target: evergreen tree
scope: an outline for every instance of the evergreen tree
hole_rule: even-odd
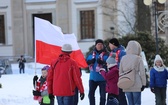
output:
[[[126,47],[128,42],[128,41],[132,40],[136,40],[137,41],[141,44],[142,48],[142,49],[145,53],[149,67],[152,67],[154,62],[153,61],[155,57],[156,53],[156,46],[155,37],[154,37],[150,34],[148,33],[140,32],[136,35],[131,35],[123,36],[123,37],[119,39],[120,43]],[[164,64],[167,65],[168,65],[168,48],[165,44],[165,41],[163,39],[159,38],[158,39],[159,53],[163,59],[164,60]]]

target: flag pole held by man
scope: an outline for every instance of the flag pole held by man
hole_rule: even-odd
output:
[[[64,35],[62,32],[60,27],[52,25],[51,23],[45,20],[38,18],[35,17],[35,53],[36,51],[35,61],[39,63],[46,64],[51,64],[48,77],[47,78],[49,98],[52,99],[57,95],[58,105],[62,105],[63,104],[59,102],[61,101],[65,101],[68,105],[72,103],[72,105],[73,105],[74,101],[75,88],[77,87],[78,88],[80,92],[80,97],[82,101],[84,98],[84,91],[81,78],[80,68],[85,68],[88,66],[82,53],[78,45],[76,38],[74,34],[68,34]],[[58,67],[63,63],[65,63],[63,67],[63,68]],[[67,101],[66,102],[64,98],[68,98],[69,100]],[[64,90],[62,93],[59,89]],[[58,60],[59,58],[59,62],[55,62]],[[66,72],[67,69],[70,72]],[[61,89],[63,88],[67,88],[67,90],[65,89]],[[69,77],[69,78],[66,77],[70,76]],[[57,68],[56,70],[54,69]],[[54,83],[57,82],[56,84]],[[65,86],[68,85],[70,86]]]

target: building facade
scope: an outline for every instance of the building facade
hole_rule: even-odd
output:
[[[0,40],[0,56],[14,56],[27,55],[33,57],[34,55],[34,17],[37,17],[45,19],[49,21],[53,24],[58,26],[62,28],[63,33],[74,33],[76,36],[80,47],[83,53],[87,52],[90,46],[94,45],[94,41],[99,38],[101,39],[105,39],[109,38],[114,37],[113,32],[112,32],[115,26],[115,31],[117,31],[116,25],[117,23],[117,13],[106,7],[115,7],[116,9],[117,2],[109,0],[72,0],[0,0],[0,33],[1,31]]]
[[[0,0],[0,56],[7,56],[12,57],[16,56],[25,55],[32,57],[34,57],[34,52],[35,47],[34,38],[34,17],[38,17],[49,21],[53,24],[58,26],[62,28],[63,33],[73,33],[76,35],[79,46],[84,54],[88,51],[90,46],[94,45],[95,40],[100,38],[105,40],[105,39],[114,37],[118,37],[123,34],[131,33],[131,30],[130,26],[134,26],[135,19],[131,14],[136,12],[136,0],[126,0],[68,0]],[[166,26],[164,32],[158,34],[168,42],[168,29]],[[124,19],[125,15],[131,21],[129,25]],[[167,10],[168,1],[164,5]],[[168,19],[164,18],[167,24]],[[154,28],[151,29],[154,30]],[[154,36],[154,31],[153,34]]]

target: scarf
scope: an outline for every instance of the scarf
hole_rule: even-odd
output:
[[[116,56],[115,59],[117,63],[120,62],[119,55],[121,50],[117,50],[116,52]],[[108,56],[113,56],[111,55],[115,52],[110,52],[110,55]]]
[[[96,68],[96,72],[99,72],[100,68],[104,67],[103,66],[102,64],[97,64]],[[103,55],[104,57],[105,52],[102,52],[102,54],[101,52],[98,58],[98,59],[103,60]]]
[[[110,64],[106,67],[109,69],[117,65],[116,63],[112,64]]]
[[[36,85],[36,91],[43,92],[45,90],[47,90],[47,85],[46,78],[41,77],[37,82]],[[40,103],[42,101],[42,97],[40,96],[34,96],[34,100],[38,100]]]
[[[103,67],[102,66],[101,64],[97,64],[96,68],[96,72],[99,72],[99,69]],[[101,52],[98,58],[99,59],[103,60],[103,55],[104,57],[105,52]],[[96,58],[96,52],[94,50],[92,54],[92,59]],[[89,67],[89,70],[93,71],[93,65],[95,64],[91,64]]]
[[[159,72],[160,72],[164,71],[165,67],[163,66],[159,67],[161,66],[154,66],[154,69]]]

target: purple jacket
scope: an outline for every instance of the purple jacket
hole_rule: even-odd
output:
[[[110,93],[117,95],[119,94],[119,89],[117,85],[119,76],[119,71],[117,66],[118,65],[114,66],[108,69],[110,70],[107,72],[103,71],[105,70],[101,70],[101,72],[100,72],[102,76],[103,76],[106,81],[106,92],[112,94]]]

